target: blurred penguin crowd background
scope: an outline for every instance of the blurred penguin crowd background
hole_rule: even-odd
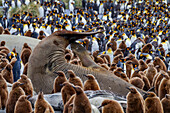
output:
[[[89,36],[84,39],[77,40],[76,42],[80,44],[86,48],[94,61],[104,68],[112,72],[117,76],[139,88],[147,91],[154,87],[153,91],[154,93],[150,92],[145,95],[151,98],[158,96],[158,101],[165,99],[170,99],[169,95],[170,93],[170,19],[170,1],[166,0],[103,0],[105,1],[97,0],[82,0],[82,7],[77,7],[74,0],[69,0],[68,4],[60,0],[53,0],[49,1],[37,0],[32,1],[30,0],[2,0],[2,5],[4,10],[4,14],[0,16],[0,34],[6,34],[22,36],[26,36],[42,40],[47,37],[55,31],[64,30],[79,32],[104,30],[103,32],[95,35]],[[2,76],[10,83],[13,83],[23,78],[19,76],[23,74],[27,75],[27,71],[28,59],[32,51],[27,43],[24,44],[21,53],[17,53],[17,50],[13,49],[12,52],[4,45],[8,42],[2,41],[0,47],[0,67]],[[65,58],[69,64],[82,65],[80,59],[68,48],[65,54]],[[31,9],[27,11],[20,10],[12,15],[11,12],[14,8],[20,8],[31,5],[29,8],[35,7],[35,10],[39,13],[29,12]],[[169,113],[170,108],[168,106],[167,110],[164,106],[156,113],[162,113],[164,108],[165,113]],[[138,94],[139,92],[133,88],[128,88],[132,94]],[[81,83],[82,89],[73,87],[76,92],[82,90],[84,86]],[[145,104],[143,108],[147,109],[147,100],[145,100]],[[60,72],[62,76],[64,76],[64,72]],[[39,97],[44,94],[39,93]],[[131,113],[129,111],[127,107],[127,113]],[[87,75],[90,76],[94,79],[93,75]],[[141,100],[141,95],[138,96]],[[128,97],[126,102],[129,102]],[[106,104],[102,103],[104,107]],[[129,97],[130,93],[126,96]],[[161,107],[163,104],[163,100],[162,101]],[[71,70],[70,73],[74,73]],[[59,91],[61,91],[61,87]]]

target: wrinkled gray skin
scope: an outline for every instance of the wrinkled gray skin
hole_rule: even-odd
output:
[[[115,76],[114,74],[108,71],[94,63],[94,62],[87,53],[87,51],[77,44],[72,44],[72,48],[75,53],[79,56],[85,67],[75,65],[67,63],[64,57],[65,53],[65,50],[68,45],[78,39],[91,35],[98,33],[99,32],[82,32],[82,33],[66,31],[60,31],[52,34],[40,42],[34,49],[29,59],[28,70],[28,76],[31,80],[33,84],[34,90],[37,92],[42,91],[45,93],[50,93],[52,92],[54,80],[57,76],[54,72],[61,70],[67,73],[67,70],[73,70],[77,76],[84,80],[83,74],[93,74],[97,80],[102,90],[109,90],[116,94],[120,95],[125,97],[128,92],[129,92],[126,87],[132,86],[132,85]],[[78,48],[82,49],[82,51],[79,51]]]

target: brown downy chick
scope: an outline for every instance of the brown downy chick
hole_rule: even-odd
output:
[[[33,86],[31,81],[27,76],[23,74],[24,75],[19,76],[22,77],[17,81],[24,84],[20,87],[25,91],[25,95],[29,96],[27,95],[33,96]]]
[[[131,77],[132,78],[137,77],[142,78],[141,74],[139,73],[140,71],[141,70],[138,69],[134,70],[134,71]]]
[[[74,72],[72,70],[68,70],[69,80],[69,82],[76,86],[81,86],[79,87],[83,88],[83,83],[81,79],[79,78],[81,77],[76,76]]]
[[[110,67],[109,71],[113,71],[117,68],[117,64],[116,63],[112,63]]]
[[[131,78],[133,66],[132,63],[132,61],[126,61],[125,66],[126,64],[126,74],[128,78]]]
[[[19,86],[24,85],[18,82],[16,82],[12,85],[12,89],[9,95],[6,106],[6,113],[14,113],[15,106],[18,99],[21,95],[25,95],[25,94],[24,90]]]
[[[7,34],[10,35],[9,29],[7,28],[6,27],[3,33],[3,34]]]
[[[103,64],[104,62],[104,60],[100,57],[98,55],[99,51],[94,51],[93,53],[94,61],[97,63]]]
[[[38,97],[34,105],[34,109],[35,107],[34,112],[35,113],[55,113],[51,105],[44,99],[43,92],[39,92]]]
[[[97,81],[93,75],[91,74],[86,74],[88,75],[83,75],[89,79],[85,81],[84,84],[84,91],[89,90],[95,90],[93,91],[98,90],[100,90],[100,87]]]
[[[165,96],[161,101],[163,107],[164,113],[170,113],[170,94],[166,94]]]
[[[24,36],[26,36],[31,37],[32,33],[31,30],[29,30],[25,32]]]
[[[13,82],[13,73],[12,68],[13,68],[11,64],[8,64],[6,65],[4,70],[1,71],[3,72],[1,72],[3,77],[4,77],[6,81],[12,84]]]
[[[0,110],[2,108],[3,111],[5,108],[8,97],[8,93],[6,80],[3,78],[2,74],[0,74],[0,99],[1,97],[0,102]]]
[[[139,61],[139,70],[142,71],[143,71],[148,68],[147,64],[141,59]]]
[[[45,32],[41,30],[39,33],[39,35],[37,39],[40,39],[41,40],[45,38],[44,33]]]
[[[151,59],[146,59],[145,63],[147,64],[151,63]]]
[[[92,112],[91,105],[88,98],[81,87],[77,86],[73,86],[74,90],[75,88],[76,93],[73,103],[73,113],[91,113]]]
[[[123,53],[127,47],[125,43],[125,41],[123,41],[119,44],[119,48],[123,50]]]
[[[29,44],[25,43],[24,42],[22,49],[23,52],[23,49],[27,48],[31,50],[32,51],[31,47],[27,45]]]
[[[106,54],[103,54],[99,56],[104,60],[105,65],[106,64],[111,64],[112,60],[111,62],[110,56]]]
[[[141,51],[141,53],[149,53],[149,52],[152,48],[152,44],[148,43],[149,44],[144,45]]]
[[[120,60],[121,59],[124,57],[120,54],[118,55],[113,58],[113,62],[111,63],[116,63],[117,65]]]
[[[145,84],[144,83],[142,79],[138,77],[134,77],[130,79],[130,83],[135,86],[141,89],[143,89]]]
[[[67,79],[64,72],[63,71],[59,71],[55,73],[58,75],[55,79],[54,82],[53,90],[54,88],[54,93],[60,92],[62,87],[62,86],[59,85],[62,84],[67,81]]]
[[[170,94],[170,76],[166,75],[162,75],[164,74],[161,75],[165,77],[161,80],[158,91],[158,95],[161,101],[162,98],[164,98],[165,94]]]
[[[0,59],[0,69],[1,69],[5,68],[8,63],[9,65],[9,61],[5,58],[1,58],[3,59]]]
[[[124,55],[120,48],[119,48],[115,50],[113,54],[115,56],[119,55],[120,54],[123,56]]]
[[[64,108],[63,113],[72,113],[73,106],[70,105],[73,105],[74,97],[75,99],[75,94],[71,96],[69,100],[68,100],[64,106]],[[71,107],[70,108],[70,106],[71,106]]]
[[[23,74],[26,75],[27,75],[28,63],[28,61],[24,66]]]
[[[127,82],[129,82],[129,80],[126,74],[122,72],[120,72],[120,78],[126,81]]]
[[[32,106],[30,101],[28,101],[28,100],[30,96],[22,95],[21,95],[16,103],[14,113],[32,113],[33,111],[32,110]]]
[[[5,41],[1,41],[0,46],[5,46],[6,42]]]
[[[102,108],[102,113],[124,113],[122,106],[115,100],[104,100],[99,108],[103,107]]]
[[[142,96],[137,90],[136,88],[132,86],[132,87],[127,88],[131,91],[127,94],[126,98],[127,100],[127,104],[126,113],[144,113],[145,111],[144,100]]]
[[[27,63],[32,51],[28,48],[24,48],[21,52],[21,59],[24,65]]]
[[[169,76],[167,73],[162,70],[160,72],[155,79],[155,83],[154,81],[153,85],[155,88],[155,93],[158,95],[159,86],[161,82],[161,80],[164,78],[162,77],[166,75]]]
[[[148,91],[149,90],[151,86],[149,81],[145,74],[143,73],[145,72],[140,71],[139,73],[142,77],[142,79],[144,83],[144,85],[143,90]]]
[[[157,70],[156,69],[152,63],[149,63],[148,65],[148,69],[146,69],[146,76],[148,79],[150,83],[151,85],[153,80],[153,79],[156,74],[157,74]]]
[[[71,83],[67,82],[65,82],[61,85],[63,86],[61,90],[62,97],[63,103],[64,105],[71,97],[71,96],[75,94],[75,92],[74,88],[73,88]]]
[[[167,71],[166,65],[164,63],[159,57],[155,57],[154,61],[153,62],[154,66],[155,66],[159,65],[161,70]]]
[[[163,110],[163,108],[159,98],[158,98],[154,92],[147,92],[147,98],[145,100],[145,113],[164,113]]]
[[[132,61],[133,62],[133,68],[136,68],[134,67],[136,64],[138,68],[139,65],[139,62],[138,61],[133,54],[129,54],[127,58],[128,59]]]

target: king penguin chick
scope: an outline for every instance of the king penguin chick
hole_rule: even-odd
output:
[[[161,101],[163,107],[164,113],[170,113],[170,94],[166,94],[165,96]]]
[[[63,113],[72,113],[73,106],[72,108],[74,97],[75,99],[75,94],[71,96],[69,100],[68,100],[64,106],[64,108]]]
[[[8,64],[6,65],[4,70],[1,71],[3,72],[1,72],[6,81],[12,84],[13,82],[13,75],[12,68],[13,68],[11,64]]]
[[[73,103],[73,113],[91,113],[92,109],[91,110],[91,105],[89,101],[89,100],[81,87],[77,86],[71,86],[75,89],[76,93]]]
[[[24,67],[23,74],[27,75],[28,63],[29,62],[27,62]]]
[[[3,111],[5,108],[8,96],[7,84],[5,79],[3,77],[1,73],[0,75],[0,102],[1,106],[0,104],[0,110],[2,108]]]
[[[144,83],[142,79],[138,77],[134,77],[130,79],[130,83],[135,86],[141,89],[143,89],[145,84]]]
[[[35,103],[34,107],[35,109],[34,108],[34,113],[55,113],[51,105],[44,99],[43,92],[39,92],[38,97]]]
[[[166,65],[164,63],[159,57],[155,57],[154,61],[153,62],[154,66],[155,66],[159,65],[161,70],[167,71]]]
[[[17,81],[24,84],[20,87],[25,91],[25,95],[29,96],[27,95],[33,96],[33,86],[31,81],[27,76],[23,74],[24,75],[19,76],[22,77]]]
[[[54,93],[60,92],[62,87],[62,86],[59,85],[62,84],[66,81],[67,81],[67,79],[64,72],[63,71],[59,71],[57,72],[56,72],[58,76],[55,78],[54,83],[53,90],[54,88]]]
[[[44,33],[44,31],[40,31],[39,34],[38,38],[36,38],[41,40],[45,38]]]
[[[131,78],[133,66],[132,63],[132,61],[126,61],[125,66],[126,64],[126,74],[128,78]]]
[[[161,74],[165,77],[161,80],[160,86],[159,84],[158,95],[160,99],[161,100],[165,95],[166,94],[170,94],[170,77],[167,75],[165,75]]]
[[[102,109],[102,113],[124,113],[122,106],[115,100],[106,100],[108,99],[104,100],[99,108],[102,107],[104,107]]]
[[[9,95],[6,106],[6,113],[14,113],[15,105],[18,99],[21,95],[25,95],[25,94],[24,90],[19,86],[24,85],[18,82],[16,82],[12,85],[12,89]]]
[[[71,96],[75,94],[75,91],[73,87],[71,86],[73,85],[68,82],[65,82],[61,85],[63,86],[61,90],[62,97],[63,103],[64,104],[69,100]]]
[[[141,59],[139,61],[139,70],[142,71],[143,71],[148,68],[147,64]]]
[[[79,87],[83,88],[83,83],[81,79],[77,76],[75,74],[72,70],[68,70],[69,80],[69,82],[73,84],[75,86],[81,86]]]
[[[30,56],[32,51],[28,48],[24,48],[21,52],[21,59],[24,65],[28,62],[29,56]]]
[[[163,113],[163,108],[159,98],[158,98],[154,92],[147,92],[147,98],[145,100],[145,113]]]
[[[153,80],[153,79],[157,72],[157,71],[153,64],[151,63],[148,64],[148,70],[147,68],[145,74],[146,72],[146,77],[147,77],[151,85]]]
[[[93,91],[98,90],[100,90],[99,84],[98,83],[94,76],[91,74],[86,74],[88,75],[83,75],[89,79],[85,81],[84,84],[84,91],[89,90],[95,90]]]
[[[127,100],[127,104],[126,113],[144,113],[145,111],[144,101],[142,96],[137,90],[135,87],[132,86],[127,88],[131,91],[127,94],[126,98]]]
[[[16,103],[14,113],[32,113],[33,111],[32,110],[32,106],[30,101],[28,101],[28,100],[30,96],[22,95],[21,95]]]

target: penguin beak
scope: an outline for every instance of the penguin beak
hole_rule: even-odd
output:
[[[21,86],[25,84],[23,83],[22,83],[18,85],[20,85]]]
[[[61,87],[65,86],[63,85],[65,84],[60,84]]]
[[[128,87],[125,87],[130,91],[132,90]]]
[[[72,86],[76,91],[76,88],[73,84]]]
[[[83,76],[87,77],[86,73],[85,75],[84,73]]]
[[[32,95],[29,95],[25,98],[28,100],[31,96]]]
[[[164,77],[166,76],[164,74],[160,74]]]
[[[99,109],[103,106],[102,105],[97,108]]]

